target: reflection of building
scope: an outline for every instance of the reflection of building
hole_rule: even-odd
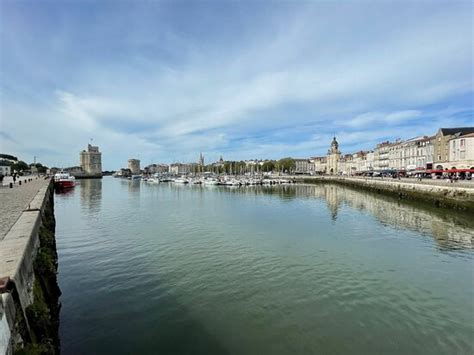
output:
[[[79,177],[93,177],[102,178],[102,173],[101,152],[99,152],[99,147],[88,144],[87,151],[83,150],[80,154],[80,169],[83,171],[75,176]]]
[[[94,179],[86,179],[80,182],[80,189],[81,205],[94,213],[100,211],[102,195],[102,180]]]
[[[129,159],[128,162],[128,170],[129,168],[132,174],[133,175],[139,175],[140,173],[140,160],[138,159]]]
[[[340,192],[339,187],[334,185],[328,185],[321,188],[325,189],[324,190],[324,196],[326,200],[327,204],[328,207],[331,213],[331,218],[336,221],[338,211],[341,205],[343,200],[343,196]]]
[[[467,226],[463,226],[455,220],[456,214],[449,215],[445,212],[436,210],[432,212],[412,206],[408,204],[401,204],[398,200],[390,198],[381,198],[376,195],[359,191],[349,188],[339,186],[333,186],[333,189],[329,189],[330,186],[316,187],[316,195],[323,195],[327,200],[328,206],[333,216],[337,215],[337,210],[343,201],[354,208],[368,211],[383,223],[388,223],[395,226],[422,233],[430,232],[440,246],[444,248],[459,247],[463,247],[474,248],[474,228]]]
[[[396,227],[414,231],[424,234],[428,233],[432,235],[440,247],[444,249],[459,248],[474,248],[474,224],[466,225],[466,216],[460,215],[454,211],[450,211],[435,209],[423,209],[407,203],[401,203],[398,199],[389,197],[381,197],[372,193],[368,193],[343,186],[330,184],[319,185],[307,185],[291,186],[292,190],[288,189],[287,194],[293,191],[294,197],[301,198],[309,198],[314,197],[325,200],[330,214],[334,221],[342,204],[346,204],[355,209],[368,212],[382,223],[392,225]]]

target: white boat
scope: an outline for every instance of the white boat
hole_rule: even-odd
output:
[[[140,180],[141,179],[141,175],[132,175],[131,178],[131,180]]]
[[[158,178],[151,177],[153,178],[149,178],[145,181],[148,183],[153,184],[159,184],[160,182]]]
[[[220,182],[216,179],[204,179],[203,184],[206,185],[218,185],[219,183]]]
[[[235,179],[231,179],[224,182],[224,184],[228,186],[237,186],[241,185],[241,182]]]
[[[176,183],[184,184],[188,184],[189,183],[188,179],[187,179],[183,177],[179,178],[177,178],[173,181]]]

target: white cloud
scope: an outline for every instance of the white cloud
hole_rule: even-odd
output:
[[[16,137],[32,137],[21,146],[10,141],[1,149],[30,152],[37,147],[53,150],[55,145],[62,145],[65,152],[59,160],[65,164],[75,163],[77,151],[93,136],[107,157],[115,156],[109,166],[115,168],[129,157],[140,154],[148,159],[168,161],[189,159],[202,151],[215,156],[222,152],[235,157],[290,155],[313,155],[324,150],[333,133],[343,136],[348,144],[377,140],[377,135],[394,136],[393,129],[380,130],[379,126],[396,127],[415,125],[433,113],[430,105],[445,105],[451,108],[436,124],[457,122],[452,116],[459,113],[458,104],[453,99],[472,92],[472,34],[470,30],[472,15],[455,6],[431,8],[427,3],[401,8],[391,4],[375,9],[377,16],[355,5],[318,4],[294,6],[300,10],[287,13],[276,11],[272,20],[256,24],[240,42],[238,33],[227,33],[223,26],[224,38],[237,39],[235,43],[202,43],[168,28],[163,33],[147,34],[149,16],[145,16],[138,29],[131,32],[122,40],[111,35],[93,44],[98,48],[124,47],[123,52],[105,59],[95,53],[78,54],[76,70],[71,70],[70,64],[56,59],[61,49],[74,50],[71,38],[77,38],[76,31],[83,30],[64,22],[61,32],[41,39],[45,48],[51,48],[56,58],[41,57],[40,65],[31,59],[28,39],[30,35],[26,30],[8,33],[8,48],[14,52],[13,58],[21,58],[20,68],[35,73],[32,88],[17,96],[11,89],[3,96],[1,129]],[[93,25],[94,30],[104,36],[113,32],[110,26],[120,26],[120,20]],[[33,89],[42,89],[42,100],[30,101]],[[4,73],[12,89],[15,76]],[[300,127],[322,133],[312,137]],[[164,58],[169,54],[179,59],[178,63]],[[279,129],[287,134],[265,133]],[[292,134],[301,136],[300,140],[288,139]],[[66,72],[68,79],[60,80]],[[430,132],[437,127],[426,127]],[[472,111],[472,105],[464,108]]]

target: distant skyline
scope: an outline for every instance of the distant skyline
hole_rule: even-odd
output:
[[[103,170],[123,168],[129,158],[140,158],[142,164],[198,161],[200,151],[205,155],[206,163],[217,159],[238,160],[257,158],[307,157],[325,154],[333,136],[337,136],[343,154],[372,148],[381,141],[435,133],[439,127],[473,126],[473,3],[469,1],[401,1],[293,2],[99,1],[0,1],[0,151],[30,162],[37,156],[39,161],[49,166],[79,166],[79,153],[92,140],[103,152]]]

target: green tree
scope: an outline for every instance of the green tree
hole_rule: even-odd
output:
[[[19,161],[11,165],[11,170],[14,171],[18,172],[28,170],[29,168],[28,164],[23,161]]]
[[[270,172],[274,170],[275,168],[275,162],[273,161],[265,161],[262,166],[262,171],[265,172]]]
[[[276,165],[277,170],[288,173],[292,172],[295,168],[295,163],[294,159],[288,157],[279,160]]]

